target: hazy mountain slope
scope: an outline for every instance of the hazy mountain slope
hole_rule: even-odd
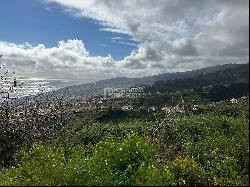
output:
[[[248,69],[249,65],[250,64],[225,64],[227,65],[222,65],[210,67],[205,68],[191,71],[183,72],[171,73],[167,73],[153,76],[140,78],[132,78],[120,77],[99,81],[85,84],[81,85],[72,86],[60,89],[56,91],[55,90],[55,94],[62,96],[62,95],[66,97],[81,96],[86,96],[100,92],[103,92],[104,88],[108,88],[113,87],[113,88],[120,87],[128,87],[136,85],[148,85],[152,84],[157,81],[164,80],[174,80],[188,78],[192,78],[196,76],[203,76],[210,73],[214,73],[215,76],[218,71],[218,74],[225,74],[222,72],[233,71],[238,71],[240,72],[245,69]],[[231,75],[227,72],[227,76]],[[243,78],[247,75],[242,75]],[[213,79],[213,76],[210,76],[211,79]],[[227,79],[226,76],[225,79]]]
[[[248,84],[249,82],[249,64],[245,64],[247,65],[238,66],[233,68],[223,69],[219,69],[214,71],[210,71],[202,72],[200,74],[189,77],[181,78],[170,80],[164,79],[166,80],[159,80],[154,82],[154,84],[146,86],[146,89],[151,92],[164,91],[179,91],[185,89],[196,89],[205,86],[213,85],[213,86],[217,85],[217,86],[221,85],[221,86],[233,84],[242,83]]]

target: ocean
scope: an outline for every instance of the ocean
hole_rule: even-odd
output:
[[[21,77],[17,78],[11,77],[5,77],[3,81],[2,77],[0,80],[0,102],[1,102],[7,99],[16,99],[28,96],[32,96],[37,95],[41,93],[44,93],[59,89],[65,87],[74,85],[81,84],[80,81],[76,80],[56,79],[51,79],[33,78]]]

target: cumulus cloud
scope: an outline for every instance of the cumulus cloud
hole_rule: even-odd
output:
[[[101,29],[109,32],[116,32],[130,35],[140,43],[137,51],[133,51],[129,56],[124,58],[125,68],[144,69],[147,67],[164,68],[172,67],[176,64],[183,65],[192,57],[195,61],[199,61],[201,67],[207,65],[206,59],[219,59],[219,57],[225,57],[223,62],[226,64],[229,57],[245,57],[246,61],[248,60],[249,52],[249,0],[243,0],[236,1],[232,0],[213,0],[209,1],[191,0],[158,0],[154,1],[150,0],[139,0],[135,1],[131,0],[122,1],[106,0],[47,0],[48,3],[57,3],[70,12],[71,15],[79,17],[86,17],[97,21],[104,27]],[[215,60],[211,60],[211,65],[216,64]]]
[[[183,39],[178,39],[172,42],[172,44],[169,49],[169,52],[180,55],[181,56],[198,56],[198,52],[193,40],[184,39],[182,38]]]
[[[42,43],[34,47],[27,43],[22,45],[18,45],[6,42],[0,42],[0,53],[4,55],[2,60],[1,58],[1,64],[5,64],[10,68],[14,66],[17,71],[19,75],[42,76],[50,77],[71,78],[77,78],[91,80],[101,79],[103,77],[108,77],[111,75],[104,72],[113,69],[115,72],[116,66],[114,61],[110,55],[106,57],[97,56],[93,57],[89,55],[89,53],[84,46],[84,43],[80,40],[70,40],[66,41],[62,41],[58,42],[58,46],[51,48],[46,48]]]
[[[237,4],[235,1],[219,1],[218,7],[221,10],[213,20],[212,22],[208,23],[203,23],[201,26],[201,32],[197,33],[194,39],[196,43],[200,53],[212,56],[249,56],[249,1],[243,1],[239,0]]]
[[[162,56],[155,51],[149,44],[145,44],[141,46],[140,46],[138,50],[136,50],[132,51],[131,55],[124,58],[124,67],[128,68],[141,69],[146,69],[144,68],[149,67],[152,65],[161,61],[162,60]]]

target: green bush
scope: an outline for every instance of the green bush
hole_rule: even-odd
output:
[[[176,181],[178,185],[186,185],[190,186],[195,185],[216,185],[216,180],[212,179],[203,169],[200,165],[191,158],[187,157],[177,157],[170,166],[170,170],[174,173]]]
[[[138,169],[134,177],[134,185],[139,186],[171,186],[176,185],[176,181],[173,171],[172,173],[167,165],[157,165],[153,163],[149,164],[146,164],[143,162]]]
[[[152,122],[143,120],[134,119],[130,121],[125,121],[127,122],[122,121],[117,123],[115,122],[105,122],[101,123],[88,121],[83,117],[82,118],[74,120],[60,130],[58,136],[54,139],[53,143],[54,145],[63,144],[67,147],[72,147],[80,145],[80,146],[87,145],[95,145],[102,140],[109,136],[113,136],[115,138],[120,140],[124,138],[129,134],[135,131],[137,134],[144,135],[148,134],[150,125],[151,126]]]
[[[14,161],[14,160],[13,156],[15,152],[21,148],[23,141],[22,137],[17,133],[12,133],[8,132],[0,131],[0,168],[6,166],[12,165]]]
[[[133,185],[133,177],[142,163],[148,164],[151,163],[157,150],[157,146],[150,143],[147,139],[134,135],[130,135],[121,142],[116,141],[111,138],[109,138],[99,143],[88,153],[81,147],[76,147],[67,151],[59,147],[59,148],[52,147],[41,145],[36,145],[28,151],[23,151],[17,155],[18,164],[14,167],[8,169],[0,173],[0,184],[3,185]]]
[[[204,169],[212,175],[217,177],[221,184],[229,185],[244,184],[248,184],[249,162],[249,134],[248,119],[242,118],[235,118],[223,116],[218,117],[206,115],[207,116],[198,116],[190,118],[183,118],[175,121],[175,131],[181,146],[181,153],[185,155],[189,155],[199,162]]]
[[[65,178],[67,170],[65,166],[65,159],[63,150],[59,148],[55,149],[46,146],[40,145],[36,145],[27,152],[21,152],[18,157],[19,162],[16,167],[12,167],[4,172],[0,173],[0,179],[1,177],[0,184],[3,185],[63,185],[67,184]]]
[[[89,172],[87,178],[87,184],[96,185],[132,185],[133,183],[132,177],[136,172],[142,163],[149,164],[153,158],[157,150],[157,146],[152,144],[147,140],[138,136],[131,135],[120,143],[111,139],[101,142],[95,147],[93,153],[89,158],[87,167]]]
[[[135,176],[135,185],[158,186],[189,185],[187,186],[194,185],[217,185],[219,184],[217,179],[213,177],[208,173],[196,162],[192,158],[186,157],[181,157],[181,156],[172,161],[169,161],[165,164],[159,164],[157,165],[153,163],[149,164],[142,163],[137,172]]]

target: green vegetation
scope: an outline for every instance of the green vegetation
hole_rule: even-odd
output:
[[[69,122],[49,141],[34,141],[33,145],[23,146],[17,143],[23,138],[13,134],[1,135],[0,152],[5,154],[10,150],[9,154],[14,154],[13,159],[8,166],[2,167],[0,174],[0,185],[154,185],[158,186],[167,185],[249,185],[249,178],[249,103],[248,99],[234,104],[225,101],[215,104],[217,106],[199,105],[199,113],[191,115],[177,115],[166,120],[163,126],[159,126],[165,116],[162,112],[122,112],[109,110],[105,113],[91,112],[77,117]]]

